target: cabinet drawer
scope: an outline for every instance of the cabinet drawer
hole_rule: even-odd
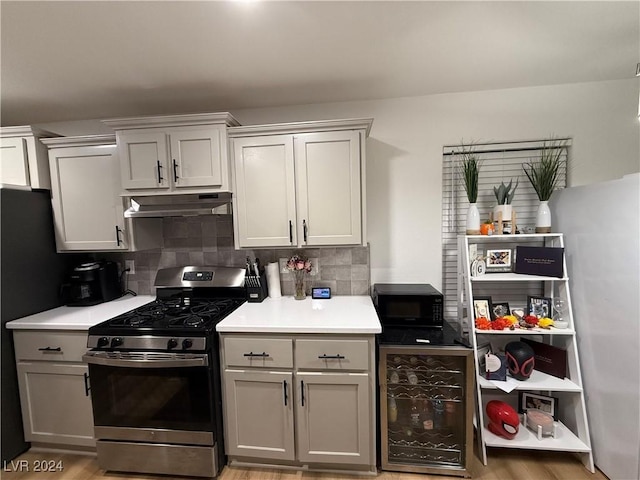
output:
[[[61,361],[82,362],[82,357],[87,350],[87,332],[69,331],[70,332],[50,331],[21,331],[13,330],[16,359],[21,360]]]
[[[225,360],[225,366],[247,367],[270,368],[293,368],[293,356],[292,339],[286,339],[264,338],[254,337],[231,337],[224,338]]]
[[[296,367],[299,369],[319,369],[342,370],[369,370],[369,342],[366,340],[338,340],[304,339],[296,340]]]

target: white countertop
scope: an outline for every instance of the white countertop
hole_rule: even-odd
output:
[[[268,298],[260,303],[245,303],[221,321],[216,327],[217,331],[223,333],[326,333],[351,334],[373,334],[381,332],[381,326],[370,296],[337,296],[330,299],[314,300],[308,297],[304,300],[296,300],[290,296],[284,296],[279,298]]]
[[[86,330],[90,327],[155,300],[156,296],[144,295],[132,296],[127,294],[126,296],[104,303],[93,306],[63,306],[11,321],[6,324],[6,328],[13,329],[76,330]]]

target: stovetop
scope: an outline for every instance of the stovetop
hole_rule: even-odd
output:
[[[172,267],[158,270],[154,284],[156,288],[156,300],[89,328],[87,346],[91,349],[106,351],[139,351],[184,352],[205,351],[210,352],[216,341],[215,330],[216,324],[246,301],[245,270],[241,268],[210,266],[186,266],[184,267]]]
[[[89,335],[193,335],[197,336],[206,335],[213,331],[216,324],[243,303],[246,299],[232,298],[194,298],[190,299],[170,298],[168,299],[159,299],[101,323],[89,329]]]

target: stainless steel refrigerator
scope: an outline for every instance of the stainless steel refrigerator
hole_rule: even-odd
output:
[[[65,257],[56,253],[50,196],[49,191],[43,190],[17,189],[0,186],[0,294],[1,327],[0,334],[1,362],[1,434],[0,450],[3,462],[11,460],[30,447],[24,439],[12,336],[5,325],[9,321],[60,306],[59,290],[65,269]]]
[[[640,348],[640,330],[638,293],[640,289],[640,173],[617,180],[569,188],[554,193],[550,205],[554,230],[565,234],[566,260],[571,290],[586,403],[595,463],[610,479],[640,478]]]

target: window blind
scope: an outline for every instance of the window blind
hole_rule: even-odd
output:
[[[542,140],[515,142],[458,144],[443,147],[443,191],[442,206],[443,292],[445,299],[444,317],[449,321],[460,323],[463,319],[458,319],[457,302],[462,293],[458,291],[457,250],[457,236],[466,232],[466,217],[469,204],[459,169],[462,159],[461,150],[474,151],[480,162],[477,205],[482,222],[488,218],[497,202],[492,188],[504,182],[507,186],[512,179],[514,185],[518,184],[512,203],[516,216],[516,227],[522,232],[525,227],[534,227],[539,202],[538,198],[523,169],[524,164],[537,161],[543,149],[565,141],[565,146],[561,155],[561,165],[557,188],[565,188],[567,184],[567,166],[569,162],[571,138],[557,138],[553,142]],[[509,302],[511,306],[522,306],[522,299],[529,295],[541,295],[542,285],[538,288],[530,282],[523,282],[522,286],[514,282],[502,290],[500,298],[492,298],[493,301]],[[515,248],[515,245],[501,244],[505,248]],[[477,295],[486,295],[480,289]]]

